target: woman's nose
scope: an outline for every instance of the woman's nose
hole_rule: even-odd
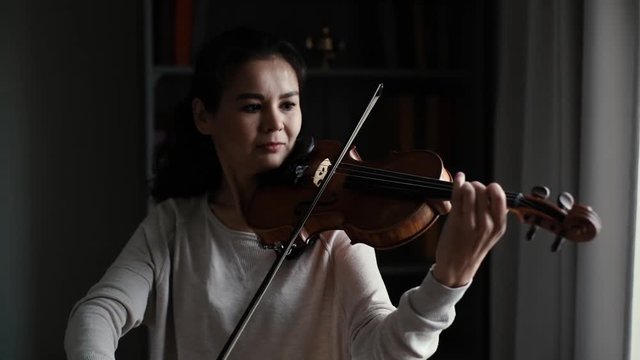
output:
[[[265,132],[272,132],[279,131],[283,130],[284,126],[284,115],[277,109],[272,109],[263,113],[261,124],[261,130]]]

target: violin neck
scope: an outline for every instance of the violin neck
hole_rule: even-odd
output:
[[[450,200],[452,195],[453,183],[437,179],[392,171],[387,170],[355,167],[349,169],[346,184],[347,186],[361,190],[370,190],[389,194],[395,196],[400,196],[425,200]],[[507,205],[508,208],[515,208],[526,206],[526,202],[522,193],[512,192],[505,192]]]

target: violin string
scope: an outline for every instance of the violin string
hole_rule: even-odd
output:
[[[345,169],[347,174],[360,174],[362,178],[368,178],[372,180],[395,180],[395,184],[404,185],[412,186],[412,185],[424,187],[426,189],[451,191],[452,187],[452,183],[437,179],[419,176],[417,175],[382,169],[371,168],[359,165],[347,164],[345,163],[340,166]]]
[[[368,178],[356,175],[349,178],[351,183],[364,184],[368,187],[374,188],[378,190],[390,190],[407,195],[412,195],[430,198],[435,198],[446,199],[450,198],[451,192],[446,190],[430,190],[428,193],[423,189],[418,186],[413,186],[409,187],[405,185],[395,183],[391,181],[377,181],[373,182],[367,181],[353,181],[354,179],[369,180]]]
[[[367,180],[361,182],[377,189],[388,190],[393,190],[408,195],[412,194],[430,198],[450,199],[451,193],[450,189],[439,189],[435,190],[431,187],[415,184],[408,185],[403,183],[390,180],[381,179],[352,174],[349,178],[356,179]],[[505,192],[506,196],[507,204],[509,208],[523,207],[532,209],[542,213],[554,213],[555,211],[548,211],[549,208],[528,200],[519,193]],[[431,191],[428,193],[424,191],[426,189]],[[562,221],[562,217],[557,219]],[[373,178],[374,183],[370,182]]]
[[[363,180],[376,182],[378,187],[391,190],[405,191],[409,191],[413,193],[424,194],[426,190],[436,191],[444,195],[443,198],[450,198],[450,194],[453,187],[452,183],[447,181],[411,174],[384,169],[373,168],[356,164],[342,163],[338,170],[343,169],[347,171],[340,171],[346,174],[353,178],[358,178]],[[521,193],[511,192],[505,192],[508,205],[516,205],[528,207],[546,213],[545,209],[535,202],[530,201],[523,197]],[[382,183],[386,185],[379,185]]]
[[[364,173],[375,175],[379,175],[394,178],[400,179],[404,181],[415,181],[420,183],[424,183],[426,181],[432,181],[433,186],[442,185],[449,188],[450,183],[437,179],[425,177],[418,175],[401,172],[385,169],[373,168],[356,164],[344,163],[339,166],[353,170],[358,170]]]
[[[391,190],[395,190],[399,192],[425,196],[435,198],[449,199],[451,195],[452,186],[446,187],[431,186],[417,183],[411,183],[360,175],[352,173],[348,173],[351,179],[360,179],[369,186],[374,186],[379,189]],[[505,192],[508,207],[513,207],[517,206],[530,208],[544,213],[548,213],[545,208],[541,207],[538,203],[532,202],[521,196],[521,193]],[[424,191],[429,189],[429,193]]]
[[[392,190],[397,190],[403,192],[426,194],[439,193],[441,198],[446,198],[450,197],[452,187],[440,186],[432,186],[415,182],[409,182],[398,180],[395,178],[387,178],[365,174],[357,172],[346,172],[349,176],[350,181],[355,182],[354,180],[358,181],[359,184],[365,184],[373,187]]]

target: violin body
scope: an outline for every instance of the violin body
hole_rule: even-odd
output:
[[[428,229],[445,209],[437,204],[437,194],[406,192],[399,188],[381,187],[370,179],[353,177],[353,169],[382,169],[392,172],[451,181],[451,176],[445,169],[439,156],[431,151],[419,150],[400,153],[394,152],[382,161],[365,163],[353,147],[341,163],[340,168],[333,177],[301,233],[302,240],[306,240],[326,230],[341,229],[348,234],[353,243],[364,243],[377,249],[386,249],[396,247],[414,239]],[[320,178],[327,170],[331,160],[337,157],[342,148],[340,143],[328,140],[320,140],[305,160],[304,174],[300,174],[295,184],[290,181],[276,181],[265,179],[256,191],[251,205],[245,213],[248,222],[265,246],[276,246],[290,235],[293,228],[318,190]]]

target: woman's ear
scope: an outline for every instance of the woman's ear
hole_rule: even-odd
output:
[[[192,105],[193,120],[197,129],[201,134],[206,135],[211,135],[212,130],[210,120],[204,104],[200,98],[194,98],[191,105]]]

